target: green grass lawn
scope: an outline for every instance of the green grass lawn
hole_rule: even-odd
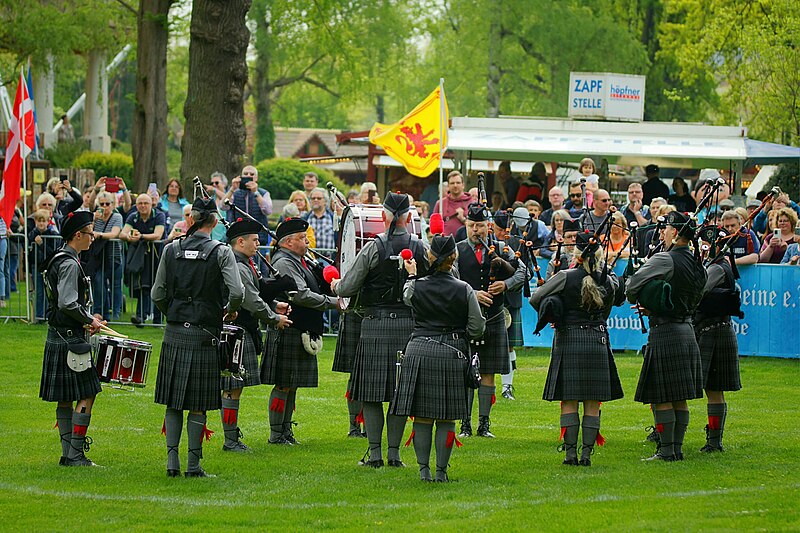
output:
[[[582,530],[800,530],[800,431],[795,407],[800,401],[800,361],[742,358],[743,391],[728,395],[729,411],[724,454],[702,455],[697,450],[704,444],[705,402],[691,402],[692,419],[685,443],[686,460],[680,463],[640,462],[655,449],[643,440],[652,420],[648,408],[632,401],[641,360],[636,354],[618,355],[617,361],[627,398],[603,405],[604,447],[596,449],[592,468],[562,467],[557,447],[559,405],[540,400],[548,362],[546,350],[521,350],[515,382],[518,400],[512,403],[499,397],[491,418],[496,439],[467,438],[451,459],[451,484],[425,484],[419,481],[412,447],[401,451],[408,468],[372,470],[355,466],[367,447],[365,439],[346,439],[348,425],[344,394],[347,376],[330,371],[334,339],[328,339],[320,360],[320,388],[299,390],[295,434],[302,444],[296,447],[268,446],[267,385],[245,391],[239,418],[251,455],[223,454],[219,413],[209,413],[209,427],[217,433],[205,447],[204,469],[219,476],[214,479],[165,478],[165,443],[161,431],[164,409],[152,402],[161,330],[121,327],[122,332],[154,344],[148,387],[130,393],[107,387],[98,398],[89,431],[95,443],[88,456],[106,468],[65,468],[57,466],[60,447],[54,423],[54,406],[37,399],[45,326],[0,325],[0,378],[5,385],[5,408],[0,411],[0,529],[12,531],[71,530],[218,530],[375,529]],[[186,465],[185,431],[181,449],[182,465]]]

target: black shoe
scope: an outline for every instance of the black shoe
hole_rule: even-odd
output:
[[[654,426],[650,426],[644,429],[652,431],[647,435],[646,440],[646,441],[650,442],[654,442],[656,443],[660,442],[660,435]]]
[[[365,461],[363,460],[359,461],[358,465],[373,468],[380,468],[384,466],[384,462],[383,459],[378,459],[376,460],[369,460]]]
[[[283,438],[288,444],[293,445],[298,445],[301,443],[300,442],[296,440],[292,434],[285,434],[284,433]]]
[[[561,463],[564,465],[576,466],[579,464],[578,459],[577,457],[573,458],[565,458],[563,462]]]
[[[676,453],[675,456],[677,461],[682,461],[684,460],[684,456],[682,452],[678,452],[680,453]]]
[[[514,389],[513,385],[507,385],[509,386],[504,386],[501,394],[503,398],[504,398],[508,400],[515,400]]]
[[[355,428],[350,430],[347,436],[350,438],[361,438],[362,434],[359,428]]]
[[[64,466],[75,467],[73,466],[88,467],[93,467],[98,466],[85,456],[86,455],[81,454],[81,455],[74,459],[66,458],[64,462]]]
[[[495,438],[495,436],[489,431],[490,425],[489,417],[487,416],[485,417],[480,417],[479,424],[477,432],[477,436],[481,437],[490,438]]]
[[[133,324],[138,328],[143,328],[143,320],[137,316],[133,315],[130,320],[131,320],[132,325]]]
[[[662,455],[657,451],[652,457],[642,459],[642,461],[658,461],[673,462],[678,460],[675,455]]]
[[[59,460],[59,466],[66,466],[67,457],[63,456],[61,456]]]
[[[724,449],[722,445],[716,446],[708,443],[702,447],[699,451],[705,453],[724,452]]]
[[[181,473],[179,469],[167,469],[166,473],[167,477],[171,478],[180,477]]]
[[[215,478],[216,475],[206,473],[201,467],[194,471],[188,471],[184,474],[186,478]]]
[[[462,421],[460,432],[458,436],[462,438],[472,437],[473,433],[471,423],[468,421]]]
[[[288,441],[285,437],[286,436],[281,435],[274,440],[270,439],[268,441],[269,444],[278,445],[292,445],[292,443]]]
[[[247,453],[251,452],[250,448],[246,445],[240,440],[236,440],[238,441],[230,445],[225,443],[222,448],[223,451],[228,452]]]
[[[583,458],[578,461],[578,465],[587,467],[591,466],[591,460],[588,458]]]
[[[386,462],[389,467],[393,467],[402,468],[407,466],[402,462],[403,461],[398,459],[398,460],[391,459]]]

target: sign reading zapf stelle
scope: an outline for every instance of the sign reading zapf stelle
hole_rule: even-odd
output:
[[[568,108],[568,117],[581,118],[594,118],[627,121],[643,121],[645,85],[645,76],[608,73],[595,73],[573,72],[570,75],[570,86]]]

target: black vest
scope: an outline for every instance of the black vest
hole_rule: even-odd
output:
[[[227,297],[227,291],[218,262],[217,256],[223,243],[196,234],[189,237],[175,241],[168,249],[163,258],[167,263],[168,272],[167,287],[167,299],[169,303],[166,321],[174,323],[187,323],[221,329],[223,312]]]
[[[323,311],[318,310],[294,304],[288,317],[292,322],[291,328],[299,330],[303,332],[309,332],[315,335],[322,335],[324,330]],[[272,261],[274,263],[284,256],[298,265],[302,271],[308,289],[313,292],[319,294],[323,294],[315,277],[308,267],[304,267],[301,261],[297,259],[294,255],[279,247],[272,253]],[[288,295],[284,294],[284,301],[290,301]]]
[[[471,247],[468,240],[464,240],[457,243],[458,259],[458,270],[460,279],[466,282],[476,291],[482,290],[487,291],[489,282],[489,270],[491,262],[487,256],[489,251],[482,249],[482,264],[478,264],[475,252]],[[492,318],[502,311],[504,302],[504,298],[494,297],[492,305],[488,308],[482,307],[484,314],[487,318]]]
[[[466,295],[465,282],[456,279],[451,273],[436,272],[417,280],[411,302],[414,313],[414,336],[427,335],[435,335],[454,332],[465,333],[468,319],[468,303]]]
[[[718,321],[729,320],[732,313],[739,311],[740,301],[740,296],[736,288],[733,270],[726,257],[723,256],[713,263],[723,269],[724,273],[724,277],[719,285],[710,289],[703,297],[697,309],[695,316],[694,323],[699,324],[703,321],[709,320]],[[731,297],[735,302],[733,310],[729,307]]]
[[[391,256],[399,256],[402,249],[409,248],[412,252],[417,264],[418,276],[423,276],[428,273],[425,268],[427,262],[425,258],[425,251],[421,241],[415,235],[409,234],[392,235],[390,239],[384,232],[376,237],[374,241],[378,250],[379,262],[377,266],[368,273],[360,294],[359,301],[363,307],[405,307],[402,300],[402,288],[406,278],[405,269],[401,268],[398,259],[390,259]]]
[[[614,303],[615,295],[610,279],[611,274],[602,287],[605,291],[602,308],[588,310],[582,306],[581,291],[583,280],[588,274],[582,267],[565,270],[566,284],[560,295],[562,302],[563,313],[561,325],[604,324]],[[595,281],[599,285],[597,280],[601,274],[597,273]]]
[[[671,280],[673,311],[665,312],[662,316],[681,318],[689,317],[693,315],[700,301],[707,276],[704,267],[698,261],[688,247],[679,247],[667,252],[673,261],[673,275]]]
[[[77,289],[78,297],[78,302],[81,307],[86,307],[89,300],[90,281],[84,272],[79,260],[74,256],[65,251],[61,250],[52,256],[47,264],[45,264],[43,270],[46,270],[46,283],[49,288],[48,293],[48,298],[50,305],[48,312],[48,324],[53,327],[62,328],[78,329],[82,332],[84,323],[77,320],[63,312],[58,307],[58,271],[61,264],[65,261],[75,261],[79,268],[78,285]]]
[[[242,306],[237,310],[237,317],[234,323],[248,331],[253,337],[257,336],[260,338],[259,324],[258,319]],[[254,279],[256,287],[260,286],[255,274],[252,269],[248,258],[243,257],[235,253],[237,264],[241,264],[246,266],[249,275]]]

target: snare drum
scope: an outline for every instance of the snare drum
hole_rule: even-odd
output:
[[[103,382],[136,387],[146,387],[150,356],[152,352],[152,345],[146,342],[107,336],[98,336],[96,352],[97,359],[96,366],[100,381]]]
[[[339,272],[342,277],[350,270],[359,251],[369,242],[386,230],[383,220],[383,205],[350,205],[343,210],[339,231],[339,238],[336,261]],[[411,219],[408,230],[422,239],[422,227],[419,214],[414,206],[410,206]]]
[[[235,379],[243,379],[247,371],[243,365],[244,336],[245,332],[244,328],[231,324],[224,324],[219,344],[221,373],[222,377],[232,377]]]

